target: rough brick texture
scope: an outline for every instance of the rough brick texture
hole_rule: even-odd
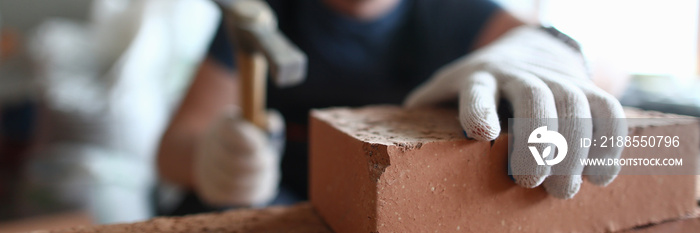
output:
[[[507,174],[507,136],[503,135],[493,143],[465,140],[458,123],[456,111],[439,109],[406,110],[389,106],[372,106],[357,109],[335,108],[313,111],[311,115],[310,174],[310,200],[321,216],[335,232],[509,232],[513,231],[532,232],[592,232],[617,231],[685,217],[694,213],[696,205],[696,176],[684,175],[664,176],[652,175],[620,176],[608,187],[599,187],[584,181],[580,192],[571,200],[561,200],[548,196],[542,187],[527,189],[516,186]],[[684,141],[676,151],[685,158],[698,156],[700,129],[696,121],[678,120],[669,124],[631,125],[630,135],[679,135]],[[626,149],[622,156],[644,156],[643,149]],[[628,114],[643,117],[652,115],[637,112]]]
[[[94,233],[107,232],[111,233],[146,232],[158,233],[162,232],[175,233],[232,232],[241,233],[277,232],[298,233],[332,233],[315,212],[309,203],[304,203],[286,207],[272,207],[264,209],[242,209],[216,213],[211,213],[169,218],[162,217],[136,223],[92,226],[84,226],[45,232],[64,233]]]

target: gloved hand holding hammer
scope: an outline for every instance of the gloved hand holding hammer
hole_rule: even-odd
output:
[[[242,117],[240,110],[235,107],[231,107],[222,112],[220,117],[205,134],[200,142],[199,140],[194,162],[195,179],[198,184],[197,188],[204,201],[213,205],[228,206],[234,205],[241,206],[258,206],[266,204],[276,196],[279,183],[280,173],[279,167],[284,145],[284,122],[282,117],[277,111],[271,110],[267,115],[266,130],[261,129]]]
[[[298,84],[305,77],[306,57],[279,32],[276,18],[267,4],[259,1],[240,1],[228,2],[220,1],[220,6],[224,13],[224,17],[231,28],[231,35],[238,51],[236,55],[239,70],[242,112],[236,108],[226,110],[206,133],[198,145],[194,168],[197,187],[201,197],[210,204],[247,206],[252,205],[263,205],[270,202],[277,194],[280,175],[280,162],[283,150],[285,129],[283,116],[275,110],[265,111],[266,82],[268,64],[272,71],[271,75],[278,86],[283,87]]]
[[[268,5],[260,1],[249,1],[216,1],[222,10],[228,31],[237,49],[236,58],[238,69],[240,104],[241,108],[231,105],[220,110],[195,145],[193,164],[193,185],[203,202],[216,206],[264,206],[276,197],[280,179],[280,163],[285,142],[285,126],[283,116],[277,110],[266,110],[265,106],[267,70],[270,67],[272,79],[278,87],[292,86],[301,82],[305,76],[306,64],[306,56],[280,33],[277,27],[277,20]]]

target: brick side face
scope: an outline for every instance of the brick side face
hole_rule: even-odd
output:
[[[584,181],[581,191],[571,200],[561,200],[548,196],[542,187],[527,189],[516,186],[507,174],[507,135],[503,135],[492,144],[457,138],[450,135],[442,137],[430,129],[445,128],[451,123],[456,131],[460,129],[453,113],[437,110],[431,118],[419,117],[407,120],[406,111],[398,108],[369,107],[356,110],[338,109],[323,110],[312,115],[310,160],[311,166],[311,202],[331,228],[337,232],[508,232],[512,231],[533,232],[592,232],[615,231],[688,216],[696,211],[696,176],[684,175],[650,175],[620,176],[607,187],[599,187]],[[681,134],[687,142],[678,151],[685,159],[699,155],[699,125],[686,123],[657,126],[635,126],[630,135],[652,135]],[[416,132],[432,133],[430,139],[420,140],[420,133],[394,141],[382,137],[382,132],[393,132],[392,136],[397,136],[392,127],[400,128],[402,124],[411,124]],[[378,129],[366,126],[361,122],[357,123],[360,127],[332,122],[341,119],[352,119],[373,122],[393,122],[391,127]],[[625,150],[623,157],[645,157],[642,148]],[[369,137],[360,131],[380,132]],[[440,121],[442,126],[429,125]]]

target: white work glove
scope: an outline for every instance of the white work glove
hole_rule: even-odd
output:
[[[604,186],[611,182],[619,172],[620,166],[594,166],[583,168],[578,159],[593,158],[619,158],[622,147],[597,147],[587,148],[578,146],[578,138],[599,138],[603,136],[627,136],[626,122],[614,118],[625,118],[622,107],[614,97],[597,87],[590,81],[584,61],[579,52],[543,30],[528,26],[521,26],[512,30],[489,45],[443,67],[428,81],[420,86],[409,95],[403,104],[407,107],[424,106],[459,98],[459,118],[462,126],[468,136],[477,140],[491,141],[497,138],[501,130],[497,113],[497,100],[502,97],[512,104],[515,118],[533,118],[527,125],[515,125],[514,145],[510,161],[510,168],[516,183],[523,187],[533,188],[543,183],[548,193],[555,197],[565,199],[573,197],[578,191],[582,182],[581,174],[587,174],[587,179],[595,184]],[[537,164],[528,148],[528,138],[533,130],[544,125],[548,126],[548,130],[560,132],[569,144],[567,156],[561,163],[551,166]],[[546,144],[539,144],[536,149],[542,152]],[[559,118],[554,123],[546,118]]]
[[[282,150],[284,143],[284,132],[285,128],[282,116],[276,111],[272,110],[268,111],[268,131],[266,132],[244,119],[237,108],[232,107],[226,110],[199,141],[194,162],[194,170],[198,194],[208,204],[220,206],[260,206],[269,203],[277,194],[280,177],[280,165]]]

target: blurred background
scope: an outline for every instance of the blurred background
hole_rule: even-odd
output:
[[[50,228],[54,226],[39,226],[32,219],[38,218],[42,224],[109,223],[143,220],[153,216],[157,205],[154,194],[158,183],[154,167],[154,159],[158,142],[173,109],[177,104],[195,68],[203,57],[221,14],[212,2],[193,0],[64,0],[56,1],[34,0],[1,0],[0,5],[2,55],[0,59],[0,223],[0,232],[6,232],[18,222],[36,228]]]
[[[221,14],[212,2],[203,0],[0,0],[0,232],[49,228],[81,224],[131,222],[153,217],[157,208],[165,208],[178,197],[177,189],[161,182],[156,178],[154,162],[158,141],[172,112],[182,96],[196,67],[203,58]],[[698,73],[698,37],[700,0],[567,0],[498,0],[526,21],[550,24],[580,41],[590,61],[595,82],[619,98],[624,105],[646,109],[700,116],[700,79]]]

